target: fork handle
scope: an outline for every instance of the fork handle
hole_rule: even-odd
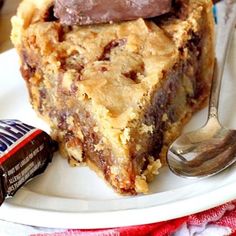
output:
[[[227,53],[229,49],[230,42],[232,39],[236,22],[236,0],[224,0],[223,3],[219,3],[218,18],[218,27],[216,47],[216,58],[215,62],[213,78],[212,82],[210,99],[209,106],[209,113],[208,118],[214,118],[218,119],[218,113],[219,97],[224,68],[226,59]]]

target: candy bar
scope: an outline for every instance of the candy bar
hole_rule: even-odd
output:
[[[74,24],[84,25],[101,23],[123,21],[127,20],[131,20],[139,18],[148,18],[158,16],[166,13],[171,10],[171,0],[145,0],[147,1],[139,0],[117,0],[113,1],[107,0],[93,0],[89,1],[85,0],[56,0],[54,9],[56,17],[60,19],[61,23],[69,25]]]
[[[13,196],[20,187],[33,177],[43,172],[51,161],[53,154],[56,150],[57,146],[56,142],[52,140],[48,134],[41,130],[31,126],[23,123],[17,120],[0,120],[0,205],[2,204],[6,197]]]

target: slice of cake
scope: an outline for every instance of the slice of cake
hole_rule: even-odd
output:
[[[213,20],[210,0],[204,0],[174,1],[172,12],[151,20],[140,19],[119,23],[82,26],[68,26],[61,24],[59,20],[55,18],[53,13],[54,1],[50,0],[23,0],[16,15],[12,20],[13,25],[12,40],[20,56],[21,62],[21,71],[27,85],[32,105],[39,115],[51,125],[53,138],[59,141],[62,155],[69,159],[72,164],[86,163],[100,175],[119,193],[128,194],[144,193],[148,192],[148,182],[152,181],[158,170],[165,161],[168,145],[179,135],[183,126],[197,109],[201,109],[208,97],[213,69],[214,58],[213,41]]]

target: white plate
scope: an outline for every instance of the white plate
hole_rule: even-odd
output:
[[[17,193],[12,199],[8,199],[0,208],[0,219],[26,224],[38,226],[68,228],[100,228],[133,225],[156,222],[179,217],[207,209],[236,198],[236,170],[235,166],[214,177],[199,181],[183,179],[172,174],[167,168],[163,168],[160,174],[151,185],[152,194],[129,197],[122,197],[114,193],[96,174],[85,167],[77,168],[69,167],[66,160],[57,155],[49,167],[44,174],[36,178],[21,189]],[[48,131],[46,124],[39,119],[29,105],[27,92],[24,83],[18,71],[18,58],[14,50],[12,50],[0,55],[0,118],[17,118],[23,121],[41,128]],[[221,121],[226,127],[236,128],[236,41],[234,40],[226,67],[226,71],[222,90],[221,103],[225,105],[221,107]],[[198,127],[204,123],[206,115],[206,109],[195,116],[185,129],[190,130]]]

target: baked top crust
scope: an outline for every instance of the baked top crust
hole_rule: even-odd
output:
[[[53,5],[53,1],[49,0],[24,0],[20,6],[17,15],[12,20],[13,24],[12,41],[20,51],[21,43],[25,36],[29,37],[31,29],[36,36],[35,43],[39,48],[38,51],[39,55],[44,55],[44,51],[48,49],[48,56],[47,60],[54,62],[60,66],[57,60],[58,54],[65,54],[65,58],[72,57],[76,57],[76,61],[83,67],[78,84],[78,96],[86,93],[98,106],[102,106],[103,114],[106,110],[107,115],[114,123],[114,125],[120,124],[120,128],[124,128],[132,114],[137,111],[138,107],[143,103],[142,99],[147,96],[146,91],[152,92],[153,86],[161,85],[161,80],[164,78],[163,73],[174,65],[179,59],[179,47],[185,44],[188,39],[189,35],[185,34],[190,29],[197,31],[198,24],[195,24],[201,16],[201,11],[204,5],[209,5],[209,1],[190,1],[190,6],[194,8],[187,21],[173,20],[168,21],[161,25],[162,29],[154,23],[140,19],[133,21],[117,24],[96,26],[80,27],[75,26],[71,31],[63,35],[63,42],[59,41],[58,35],[54,36],[47,33],[62,26],[58,23],[50,22],[45,22],[44,18],[49,8]],[[64,82],[66,90],[68,88],[76,70],[72,68],[68,72]],[[72,55],[74,50],[79,51],[80,55]],[[135,68],[137,74],[132,74],[133,68]],[[34,24],[37,22],[41,22],[41,24]],[[205,7],[209,10],[209,6]],[[170,35],[166,35],[167,31]],[[77,39],[80,39],[79,44]]]

